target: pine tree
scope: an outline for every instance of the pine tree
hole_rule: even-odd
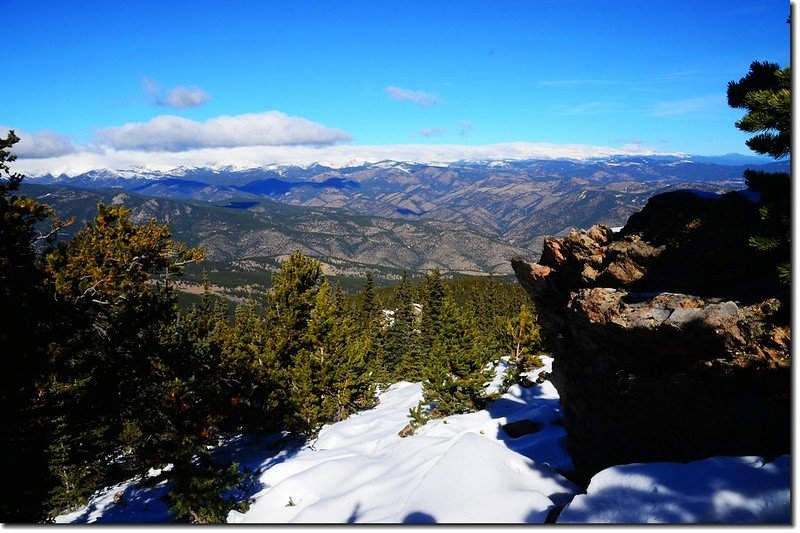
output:
[[[61,305],[54,301],[46,286],[46,276],[40,255],[47,251],[60,225],[49,207],[18,193],[23,175],[11,172],[9,164],[17,158],[9,151],[19,140],[12,129],[0,143],[0,303],[0,346],[3,352],[0,374],[0,413],[6,427],[0,436],[0,468],[10,480],[15,480],[15,489],[0,497],[0,522],[36,522],[46,517],[45,496],[55,481],[49,475],[46,455],[51,417],[41,400],[41,390],[45,386],[49,363],[48,346],[54,339],[54,327],[61,314]],[[41,235],[40,230],[47,220],[53,221],[53,230]]]
[[[534,315],[528,305],[523,304],[518,315],[515,319],[509,319],[505,321],[504,334],[509,366],[505,376],[504,387],[519,381],[522,373],[531,371],[543,365],[537,354],[540,349],[541,340],[538,326],[536,324]]]
[[[362,292],[362,301],[360,311],[360,318],[366,329],[371,329],[375,324],[378,318],[378,306],[375,291],[374,280],[371,272],[367,272],[364,285]]]
[[[430,416],[436,417],[467,412],[483,408],[488,398],[485,393],[486,387],[491,380],[491,370],[487,365],[491,358],[491,354],[485,350],[485,346],[480,342],[475,325],[460,313],[452,297],[444,297],[441,313],[441,332],[432,348],[428,363],[424,369],[425,378],[423,382],[423,402],[430,406]]]
[[[199,361],[185,329],[176,328],[178,316],[174,290],[169,281],[186,263],[203,258],[201,252],[172,242],[168,228],[153,220],[140,226],[132,222],[128,208],[99,205],[97,217],[75,235],[71,241],[47,256],[47,267],[57,298],[71,309],[61,320],[62,331],[68,333],[52,351],[52,377],[44,394],[52,412],[50,459],[51,471],[60,483],[50,496],[54,506],[79,501],[114,473],[110,459],[122,453],[132,458],[132,468],[143,469],[200,445],[197,439],[185,439],[209,425],[207,409],[190,409],[200,396],[215,396],[214,381],[193,377],[200,369],[213,368],[213,353],[203,353],[202,357],[211,357],[212,363]]]
[[[291,430],[307,436],[315,435],[323,423],[333,418],[333,407],[325,400],[332,394],[333,384],[333,371],[335,367],[335,352],[342,347],[338,345],[344,340],[338,337],[335,296],[332,294],[328,280],[324,277],[316,294],[314,305],[308,323],[307,335],[309,340],[308,346],[300,350],[292,361],[290,398],[293,408],[293,418],[289,421]]]
[[[727,96],[729,105],[734,108],[744,108],[747,112],[744,117],[735,123],[736,127],[744,132],[756,134],[745,142],[753,151],[779,159],[789,155],[791,150],[791,67],[780,68],[776,63],[754,61],[750,66],[749,73],[737,82],[732,81],[728,83]]]
[[[352,321],[352,335],[358,338],[357,342],[361,343],[366,351],[364,356],[369,369],[371,384],[385,384],[389,382],[389,376],[384,366],[383,341],[382,314],[379,308],[372,275],[368,271],[360,298],[360,304]]]
[[[746,142],[747,146],[756,152],[780,159],[791,154],[791,67],[780,68],[776,63],[753,61],[747,75],[738,81],[729,82],[727,92],[728,102],[731,107],[747,110],[745,116],[734,124],[737,128],[748,133],[755,133]],[[745,176],[748,188],[761,194],[759,211],[762,222],[761,226],[754,229],[750,242],[754,248],[773,257],[779,279],[788,287],[791,275],[790,260],[791,249],[790,198],[790,176],[786,173],[770,173],[747,170]]]
[[[294,425],[292,429],[307,436],[314,436],[324,423],[342,420],[357,410],[371,406],[374,393],[374,376],[368,357],[370,350],[370,341],[366,335],[359,336],[353,318],[341,307],[342,303],[331,291],[328,281],[323,277],[308,324],[309,347],[297,353],[291,373],[292,388],[290,396],[295,413]]]
[[[433,345],[438,338],[441,325],[441,313],[442,303],[445,296],[445,290],[439,269],[436,269],[426,275],[422,283],[423,304],[421,324],[421,349],[422,353],[426,353],[430,351]]]
[[[224,383],[223,393],[226,404],[227,419],[223,422],[225,428],[235,432],[248,430],[277,431],[283,429],[284,420],[288,415],[288,369],[282,365],[277,355],[271,347],[271,336],[265,317],[252,299],[236,307],[233,324],[224,324],[218,334],[222,352],[221,370]]]
[[[300,350],[309,348],[306,330],[309,321],[321,280],[322,271],[320,262],[296,251],[284,262],[279,273],[274,277],[269,298],[270,305],[268,317],[272,331],[272,349],[278,356],[283,367],[289,367],[293,359]]]
[[[412,380],[416,378],[418,373],[418,354],[419,338],[413,306],[412,287],[408,273],[404,271],[400,282],[395,291],[395,299],[397,307],[384,336],[384,367],[391,379],[399,379]]]

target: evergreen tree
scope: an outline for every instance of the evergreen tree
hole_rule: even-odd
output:
[[[270,305],[268,316],[271,329],[272,349],[278,356],[282,367],[289,367],[297,353],[302,349],[309,348],[306,331],[321,280],[322,271],[320,262],[303,254],[296,250],[283,264],[279,273],[274,277],[269,299]]]
[[[335,345],[340,339],[332,337],[336,326],[336,312],[335,301],[327,280],[324,277],[316,294],[314,305],[308,323],[307,336],[309,341],[307,346],[300,350],[292,361],[290,398],[293,407],[294,415],[289,421],[291,430],[309,436],[315,434],[324,422],[332,418],[330,407],[324,400],[332,391],[333,351],[340,347]]]
[[[408,366],[415,359],[417,335],[415,331],[415,317],[413,309],[412,288],[408,273],[404,271],[399,284],[395,291],[395,299],[397,306],[384,335],[384,364],[386,373],[393,379],[412,379],[412,376],[404,375],[401,366]]]
[[[791,67],[780,68],[776,63],[754,61],[750,66],[749,73],[737,82],[729,82],[727,92],[728,102],[731,107],[745,109],[747,114],[735,124],[738,129],[753,134],[746,142],[747,146],[758,153],[769,155],[777,159],[791,155]],[[791,227],[790,220],[790,176],[786,173],[770,173],[748,170],[744,174],[750,190],[760,193],[760,212],[762,223],[760,227],[754,229],[751,245],[758,250],[771,255],[777,265],[776,269],[779,278],[787,287],[791,277],[790,260],[791,247],[790,242]]]
[[[382,314],[378,304],[372,274],[368,272],[366,276],[361,298],[361,305],[358,311],[358,319],[354,326],[361,343],[368,348],[365,355],[371,374],[371,382],[385,384],[390,380],[384,364],[383,341],[381,323]]]
[[[132,222],[128,208],[99,205],[97,217],[75,235],[71,241],[47,256],[47,267],[58,299],[69,304],[70,312],[62,318],[64,332],[70,332],[52,351],[51,377],[46,393],[53,417],[50,452],[51,473],[60,481],[50,500],[55,506],[78,502],[114,474],[111,459],[125,453],[132,468],[141,470],[192,452],[208,441],[185,438],[209,427],[209,411],[197,399],[215,396],[215,381],[196,377],[197,371],[214,367],[213,353],[201,353],[213,361],[198,361],[185,330],[176,330],[177,307],[169,276],[180,272],[185,264],[202,258],[202,252],[172,243],[168,228],[153,220],[140,226]]]
[[[746,145],[756,152],[778,158],[789,156],[791,149],[791,67],[780,68],[776,63],[754,61],[750,66],[749,73],[737,82],[733,81],[729,82],[727,92],[728,104],[734,108],[741,108],[747,111],[744,117],[735,123],[736,127],[744,132],[756,134],[746,141]]]
[[[370,329],[374,326],[378,318],[378,305],[375,292],[374,280],[371,272],[367,272],[364,285],[362,292],[362,301],[360,311],[360,317],[362,322],[365,326],[365,328]]]
[[[444,297],[441,313],[441,332],[433,346],[428,363],[424,369],[425,378],[423,382],[423,403],[430,405],[430,416],[437,417],[467,412],[483,408],[488,399],[485,390],[492,377],[491,371],[488,366],[491,356],[480,341],[474,324],[460,313],[452,298]]]
[[[221,368],[224,384],[223,394],[225,399],[227,416],[223,427],[236,432],[248,430],[277,431],[283,429],[284,419],[288,416],[288,369],[282,365],[277,355],[271,347],[270,334],[264,315],[252,299],[236,307],[233,324],[224,324],[218,334],[222,352],[222,363]]]
[[[422,283],[423,303],[421,325],[421,351],[425,353],[429,352],[439,335],[441,324],[441,313],[442,303],[445,296],[445,289],[439,269],[436,269],[426,275]]]
[[[290,395],[295,413],[293,430],[308,436],[314,435],[324,423],[342,420],[358,409],[371,406],[374,393],[374,374],[367,357],[370,351],[370,341],[366,335],[358,335],[354,320],[341,307],[341,300],[332,294],[328,280],[323,278],[308,325],[309,348],[298,351],[291,373],[292,388]]]
[[[528,305],[523,304],[518,315],[515,319],[509,319],[505,321],[504,333],[509,365],[504,380],[505,387],[519,381],[522,373],[531,371],[543,365],[537,354],[540,349],[541,340],[538,326],[536,324],[534,315]]]
[[[343,288],[340,282],[337,280],[335,287],[334,293],[335,305],[337,309],[341,312],[347,312],[347,305],[345,296]]]
[[[49,432],[49,414],[42,403],[40,391],[45,384],[48,365],[48,345],[53,338],[53,324],[58,322],[62,310],[46,289],[46,276],[41,260],[41,253],[47,249],[59,227],[51,208],[17,193],[24,176],[10,171],[9,164],[17,158],[9,151],[20,139],[11,130],[4,139],[0,137],[0,303],[0,346],[3,352],[0,370],[0,412],[6,428],[0,436],[0,468],[9,480],[15,480],[15,490],[7,492],[0,500],[0,522],[34,522],[46,517],[45,495],[54,482],[48,472],[46,454]],[[46,220],[54,220],[53,230],[44,235],[39,231]]]

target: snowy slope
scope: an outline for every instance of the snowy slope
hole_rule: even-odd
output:
[[[571,469],[571,462],[563,444],[563,427],[552,425],[560,419],[557,391],[548,383],[526,390],[516,386],[490,409],[430,422],[410,437],[402,438],[397,434],[408,422],[408,410],[419,402],[422,393],[420,383],[401,382],[382,394],[379,406],[340,423],[324,427],[313,446],[304,448],[290,460],[270,468],[261,478],[264,488],[247,513],[230,512],[229,521],[236,523],[293,522],[316,523],[368,522],[372,523],[435,522],[489,523],[542,521],[555,503],[565,503],[580,489],[554,471],[554,467]],[[511,439],[499,428],[503,423],[533,417],[546,427],[537,433],[540,457],[534,461],[510,449],[504,442]],[[538,448],[522,437],[519,449],[533,451]]]
[[[530,388],[515,387],[483,411],[431,421],[410,437],[400,438],[397,433],[408,423],[408,410],[419,402],[422,393],[420,383],[399,382],[381,394],[379,406],[322,429],[317,439],[298,448],[245,438],[235,439],[218,450],[261,474],[252,490],[253,502],[246,513],[229,512],[229,523],[476,523],[480,524],[541,523],[563,507],[557,522],[570,523],[727,522],[731,523],[790,522],[790,459],[787,455],[767,464],[759,458],[712,458],[685,465],[664,463],[617,466],[596,474],[585,493],[558,473],[572,469],[571,459],[565,447],[558,392],[548,380]],[[165,485],[145,490],[132,481],[99,491],[86,508],[58,518],[56,522],[93,522],[142,523],[167,521],[166,507],[157,499],[167,491]],[[526,419],[533,432],[512,438],[501,426]],[[122,503],[113,504],[114,493],[122,493]],[[547,357],[545,371],[553,362]]]

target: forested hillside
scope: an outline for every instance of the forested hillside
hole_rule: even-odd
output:
[[[539,334],[524,292],[517,286],[491,278],[444,282],[436,269],[414,284],[405,272],[396,288],[377,290],[371,273],[365,277],[360,292],[348,295],[324,276],[321,263],[297,251],[284,261],[265,295],[234,305],[205,291],[199,303],[184,311],[177,306],[176,282],[187,265],[203,262],[203,251],[173,241],[168,227],[153,220],[135,223],[128,208],[99,203],[95,217],[67,239],[54,239],[70,221],[60,220],[51,208],[17,192],[23,177],[10,170],[14,133],[2,141],[1,167],[7,177],[0,190],[2,216],[0,282],[3,300],[0,344],[18,349],[3,361],[2,408],[13,430],[2,436],[2,467],[22,488],[2,501],[3,522],[38,522],[82,504],[95,489],[136,475],[152,485],[168,479],[171,487],[167,497],[171,516],[177,521],[220,522],[231,509],[245,509],[248,500],[236,489],[247,484],[251,472],[213,458],[208,450],[230,434],[283,432],[285,440],[312,438],[325,423],[339,421],[374,404],[378,388],[403,379],[422,381],[426,409],[411,409],[408,432],[427,419],[476,409],[492,398],[485,390],[501,357],[513,377],[538,365]],[[39,229],[49,224],[53,230],[44,236]]]

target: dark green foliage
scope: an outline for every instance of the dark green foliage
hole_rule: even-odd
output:
[[[0,169],[9,177],[0,183],[0,289],[4,302],[0,338],[4,346],[22,346],[3,357],[2,409],[10,429],[0,438],[3,467],[20,490],[0,502],[3,522],[35,522],[83,504],[95,489],[136,476],[145,484],[167,480],[170,490],[166,498],[176,522],[222,523],[230,509],[243,509],[249,504],[241,486],[246,476],[235,465],[217,462],[209,451],[230,433],[290,431],[311,438],[322,426],[374,405],[376,384],[430,376],[425,398],[436,405],[440,415],[478,408],[486,399],[483,391],[497,340],[479,320],[510,304],[503,298],[493,299],[502,283],[486,292],[489,312],[468,295],[463,311],[448,294],[438,270],[415,287],[406,273],[391,297],[397,304],[392,326],[385,322],[371,276],[367,277],[358,305],[348,299],[338,282],[334,290],[322,274],[321,263],[296,251],[284,262],[264,302],[254,298],[232,310],[212,293],[207,275],[203,273],[204,294],[183,313],[178,307],[173,279],[189,264],[202,258],[202,252],[172,242],[169,228],[154,221],[136,224],[125,207],[98,204],[96,217],[56,247],[51,236],[36,232],[53,213],[49,208],[16,194],[21,176],[9,173],[10,147],[17,140],[13,133],[0,142]],[[421,424],[429,415],[420,407],[411,413]],[[160,476],[145,476],[151,468],[163,468]]]
[[[397,306],[394,310],[394,316],[387,322],[383,345],[385,370],[392,380],[404,379],[413,380],[419,376],[419,336],[413,298],[413,290],[409,275],[404,271],[394,296]]]
[[[782,68],[774,63],[756,61],[751,64],[749,72],[737,82],[729,81],[727,93],[729,106],[747,110],[744,117],[736,122],[736,127],[743,131],[756,134],[746,141],[747,146],[756,152],[778,158],[789,156],[791,152],[791,67]],[[770,173],[746,170],[745,177],[750,190],[760,193],[760,204],[761,226],[754,229],[750,242],[755,249],[774,257],[778,278],[788,287],[791,275],[790,260],[791,247],[790,194],[789,174],[783,173]]]
[[[728,102],[731,107],[745,109],[747,112],[743,118],[736,122],[736,127],[743,131],[756,134],[746,141],[747,146],[756,152],[778,158],[789,156],[791,149],[791,67],[780,68],[776,63],[754,61],[750,66],[748,74],[737,82],[729,82],[727,92]]]
[[[445,296],[445,288],[442,280],[440,271],[437,269],[426,275],[421,284],[422,301],[421,330],[421,348],[422,352],[429,352],[432,348],[439,336],[441,327],[441,317],[443,301]]]
[[[377,324],[379,311],[375,291],[374,280],[372,275],[369,271],[366,275],[362,292],[362,299],[360,311],[360,318],[365,327],[369,329]]]
[[[751,245],[760,252],[770,254],[776,261],[779,278],[787,286],[790,280],[791,272],[789,260],[791,251],[790,239],[791,235],[790,176],[785,173],[770,173],[751,170],[746,170],[744,174],[750,190],[757,192],[761,194],[759,211],[761,218],[761,225],[755,229],[750,241]]]
[[[296,251],[284,262],[280,271],[273,280],[270,296],[268,318],[274,333],[272,337],[272,349],[277,354],[283,366],[288,366],[300,350],[309,348],[307,337],[304,332],[311,315],[322,275],[321,263]]]
[[[386,383],[390,380],[384,362],[384,355],[382,319],[383,314],[379,307],[372,275],[368,271],[360,299],[360,304],[355,329],[361,331],[361,343],[366,346],[365,358],[368,362],[371,370],[373,383]]]
[[[57,321],[62,308],[46,290],[46,275],[42,262],[42,254],[46,252],[61,224],[53,221],[53,230],[44,235],[38,231],[48,219],[53,220],[54,215],[51,208],[18,193],[23,176],[10,171],[9,164],[17,158],[9,151],[19,139],[11,130],[4,139],[0,138],[0,303],[0,346],[3,352],[0,370],[0,410],[5,427],[0,438],[0,467],[8,480],[15,480],[15,489],[0,499],[0,522],[27,522],[42,519],[46,514],[44,495],[53,482],[48,473],[46,455],[48,446],[49,414],[41,399],[41,390],[45,385],[48,361],[48,345],[54,338],[53,326]]]
[[[171,481],[169,512],[176,521],[203,524],[214,524],[225,523],[229,510],[246,511],[249,506],[249,500],[240,501],[237,494],[233,490],[241,485],[243,478],[235,464],[222,465],[215,463],[208,452],[205,451],[194,457],[187,456],[180,459],[166,475]]]
[[[479,341],[477,332],[472,321],[461,314],[452,299],[445,297],[441,311],[440,332],[433,344],[424,371],[425,378],[423,382],[423,402],[431,407],[431,416],[437,417],[467,412],[481,409],[489,398],[485,394],[486,387],[491,380],[493,373],[487,365],[491,359],[491,354],[485,350],[485,345]]]
[[[51,472],[60,481],[50,496],[54,505],[64,501],[80,502],[102,482],[112,481],[112,458],[126,456],[126,470],[135,473],[202,451],[210,444],[219,410],[211,399],[219,398],[219,381],[216,377],[221,356],[199,324],[180,319],[168,275],[179,273],[182,264],[201,258],[201,252],[173,244],[168,228],[153,221],[142,226],[133,223],[126,208],[99,205],[97,218],[47,258],[47,267],[58,299],[71,304],[70,311],[62,317],[64,331],[70,332],[53,351],[52,378],[45,392],[53,417],[51,456]]]

